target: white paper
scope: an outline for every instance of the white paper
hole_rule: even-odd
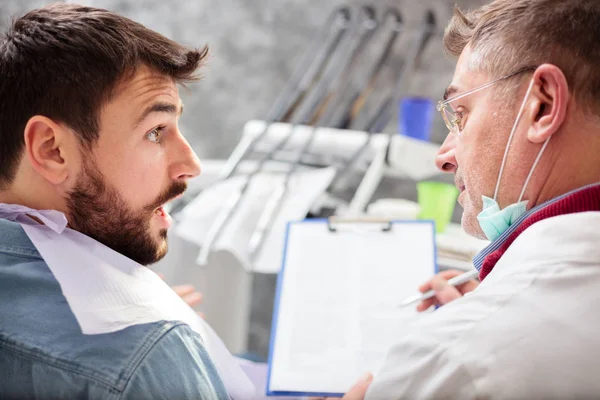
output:
[[[289,188],[277,215],[265,240],[262,250],[253,264],[250,259],[249,244],[261,214],[271,195],[285,181],[285,175],[264,173],[257,174],[250,184],[237,210],[223,229],[219,238],[214,244],[213,251],[229,251],[249,270],[265,273],[277,273],[281,267],[282,253],[287,222],[293,220],[300,220],[305,218],[315,200],[323,193],[334,177],[335,172],[334,168],[324,168],[319,170],[295,173],[291,178]],[[209,230],[222,210],[224,205],[243,185],[246,179],[244,176],[238,176],[215,185],[205,190],[180,213],[177,218],[178,222],[175,227],[175,234],[200,246],[204,244]]]
[[[329,232],[325,223],[305,222],[291,224],[278,304],[276,332],[271,357],[271,378],[269,385],[270,391],[290,391],[307,393],[344,393],[366,372],[377,373],[389,347],[416,315],[415,307],[398,308],[399,304],[407,297],[417,293],[416,288],[435,273],[435,249],[433,239],[433,225],[429,223],[395,223],[391,232],[381,232],[381,226],[368,230],[364,226],[340,227],[337,233]]]
[[[244,400],[256,395],[255,387],[211,327],[192,310],[170,287],[152,271],[89,237],[66,227],[66,219],[63,213],[51,210],[34,210],[21,206],[0,204],[0,217],[20,222],[26,233],[41,255],[60,285],[63,294],[84,334],[100,334],[114,332],[135,325],[166,320],[178,320],[187,324],[202,337],[205,345],[230,396],[236,400]],[[41,226],[27,215],[36,217],[46,224]]]

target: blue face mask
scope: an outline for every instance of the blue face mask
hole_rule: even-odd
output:
[[[478,221],[481,228],[488,240],[493,241],[495,240],[500,236],[522,215],[526,212],[528,201],[523,201],[516,203],[510,205],[501,210],[497,202],[491,198],[482,195],[483,205],[483,209],[477,216]]]
[[[534,84],[534,80],[532,79],[525,96],[508,140],[501,166],[493,199],[482,195],[483,208],[477,217],[480,226],[489,241],[493,241],[503,234],[515,221],[525,213],[527,209],[528,201],[523,201],[523,197],[528,184],[539,161],[548,143],[549,137],[545,142],[531,168],[517,202],[509,205],[501,210],[497,200],[499,186],[505,165],[509,149],[520,119],[524,111],[526,103]]]

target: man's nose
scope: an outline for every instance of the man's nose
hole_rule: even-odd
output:
[[[444,172],[455,173],[458,167],[458,164],[456,160],[455,155],[456,144],[458,139],[457,135],[450,133],[446,138],[444,142],[440,148],[438,152],[435,160],[437,168]]]
[[[187,180],[198,176],[201,172],[201,165],[197,156],[189,144],[180,133],[178,136],[178,145],[175,150],[176,158],[172,164],[170,170],[171,179],[178,181],[181,180]]]

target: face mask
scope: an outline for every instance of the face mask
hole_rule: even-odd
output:
[[[514,222],[526,212],[528,201],[523,201],[524,193],[536,167],[547,145],[550,138],[545,141],[533,164],[527,177],[517,202],[510,205],[501,210],[497,200],[500,181],[502,176],[510,146],[514,135],[521,117],[524,111],[526,103],[533,87],[534,81],[532,78],[529,86],[513,127],[508,140],[499,173],[493,199],[486,196],[482,196],[483,204],[483,208],[477,217],[480,226],[489,241],[493,241],[503,234]]]

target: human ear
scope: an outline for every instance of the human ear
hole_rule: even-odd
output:
[[[65,127],[57,123],[46,117],[37,115],[30,118],[24,129],[25,155],[29,161],[33,169],[37,172],[49,182],[55,185],[60,185],[64,183],[70,175],[70,162],[74,162],[73,145],[72,146],[73,134]]]
[[[557,132],[565,120],[570,95],[566,78],[560,68],[550,64],[543,64],[536,69],[532,78],[534,81],[533,87],[530,95],[532,99],[526,111],[531,123],[527,135],[528,140],[533,143],[543,143],[550,137]]]

